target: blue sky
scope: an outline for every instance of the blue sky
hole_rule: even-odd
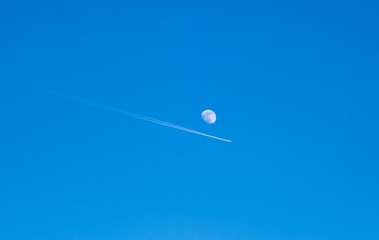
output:
[[[377,1],[333,1],[326,1],[121,1],[1,1],[0,9],[0,239],[115,240],[121,239],[192,240],[230,239],[253,240],[379,239],[379,162],[379,117],[378,108],[379,22]],[[228,143],[139,120],[42,92],[41,87],[153,117],[233,141]],[[217,113],[217,122],[210,126],[201,120],[201,111],[211,109]]]

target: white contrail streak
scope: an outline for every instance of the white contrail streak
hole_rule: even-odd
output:
[[[231,140],[229,140],[203,133],[190,129],[177,125],[146,116],[131,112],[127,111],[111,106],[94,102],[87,100],[78,98],[68,95],[48,90],[44,90],[44,91],[57,95],[61,96],[65,98],[84,103],[100,108],[111,111],[131,117],[151,122],[165,126],[174,128],[192,133],[208,137],[227,142],[231,142]]]

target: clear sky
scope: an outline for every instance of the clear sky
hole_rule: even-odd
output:
[[[286,240],[379,239],[379,92],[379,1],[111,1],[5,1],[0,4],[0,239],[63,240]],[[40,91],[41,87],[156,118],[233,141],[228,143],[132,118]],[[208,126],[201,118],[201,111],[211,109],[217,113],[217,123]]]

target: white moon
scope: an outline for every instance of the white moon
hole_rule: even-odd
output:
[[[211,124],[215,123],[216,119],[216,114],[211,110],[206,110],[204,111],[203,111],[201,115],[203,120],[207,123],[210,124]]]

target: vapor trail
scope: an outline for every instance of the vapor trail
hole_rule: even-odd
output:
[[[79,102],[85,103],[89,105],[107,110],[124,115],[151,122],[165,126],[170,127],[181,130],[200,135],[208,137],[227,142],[231,142],[231,140],[229,140],[203,133],[190,129],[177,125],[167,122],[153,118],[135,113],[127,111],[111,106],[94,102],[92,101],[87,100],[78,98],[68,95],[48,90],[43,90],[45,91],[52,94],[64,97],[64,98],[72,100]]]

